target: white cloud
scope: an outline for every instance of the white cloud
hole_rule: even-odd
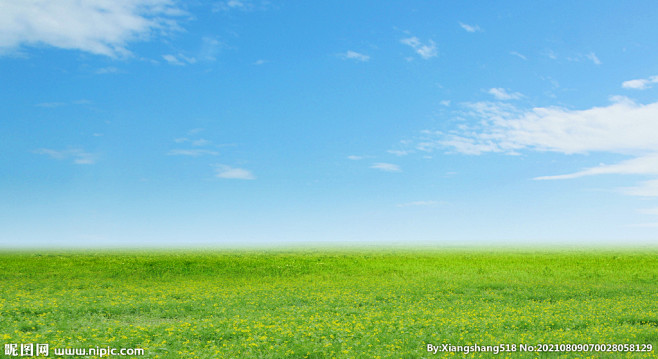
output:
[[[169,151],[167,154],[170,155],[176,155],[191,156],[196,157],[204,155],[211,155],[215,156],[220,154],[219,153],[215,151],[202,149],[174,149]]]
[[[227,2],[226,0],[226,5],[230,8],[245,8],[245,6],[246,6],[244,1],[236,0],[228,0]]]
[[[96,74],[113,74],[120,73],[120,70],[116,67],[111,66],[107,67],[101,68],[95,71]]]
[[[658,178],[653,180],[645,181],[636,186],[624,188],[622,190],[623,193],[634,196],[647,197],[658,197]]]
[[[162,56],[164,60],[173,65],[183,66],[184,64],[184,63],[177,59],[174,55],[168,54]]]
[[[622,83],[622,87],[628,89],[636,89],[641,90],[646,89],[652,86],[653,83],[658,83],[658,76],[652,76],[652,77],[645,79],[637,79],[626,81]]]
[[[97,155],[87,152],[81,149],[75,149],[59,150],[47,149],[43,148],[34,151],[34,153],[39,154],[46,155],[54,159],[61,160],[72,160],[76,164],[95,164],[97,159]]]
[[[388,163],[374,163],[374,164],[370,166],[370,168],[375,169],[376,169],[387,172],[401,172],[401,170],[399,166],[394,164]]]
[[[196,58],[192,57],[189,57],[179,53],[178,56],[178,58],[183,60],[190,64],[193,64],[197,62]]]
[[[355,60],[361,62],[365,62],[369,61],[370,57],[370,56],[350,50],[343,54],[340,54],[340,57],[344,59],[350,59]]]
[[[502,102],[484,102],[467,104],[462,118],[473,120],[474,125],[463,125],[447,133],[436,131],[423,131],[415,145],[418,150],[429,152],[448,148],[460,153],[475,155],[488,152],[497,152],[515,155],[524,150],[569,154],[598,152],[627,155],[632,158],[613,164],[604,164],[572,173],[536,177],[535,180],[560,180],[605,174],[658,176],[658,102],[646,104],[639,104],[627,98],[618,96],[612,98],[612,103],[606,106],[577,110],[556,107],[524,109]],[[658,179],[643,182],[635,186],[622,188],[621,192],[630,195],[648,197],[658,197]]]
[[[240,168],[235,168],[230,166],[224,165],[216,165],[216,177],[226,179],[254,180],[255,176],[248,170]]]
[[[497,99],[500,100],[510,100],[519,99],[523,96],[522,94],[517,92],[511,93],[507,92],[507,90],[503,88],[492,88],[487,92],[492,95]]]
[[[567,154],[599,151],[626,154],[650,153],[658,152],[658,121],[658,102],[642,105],[622,97],[615,97],[611,105],[581,110],[572,110],[556,107],[540,107],[527,110],[505,103],[480,102],[466,105],[469,111],[462,115],[475,119],[479,124],[464,127],[446,134],[439,132],[426,131],[423,142],[435,148],[448,146],[465,153],[498,152],[510,153],[523,149],[558,152]]]
[[[76,50],[113,57],[129,55],[128,42],[148,40],[158,33],[164,33],[179,29],[175,18],[185,13],[174,5],[174,0],[128,0],[118,1],[96,0],[53,0],[0,0],[0,52],[16,51],[25,46],[39,46],[43,45],[66,49]]]
[[[194,139],[189,138],[200,133],[204,131],[204,129],[198,128],[190,130],[186,132],[189,137],[182,137],[176,138],[175,137],[174,142],[179,143],[189,143],[193,145],[194,146],[203,146],[211,144],[213,142],[202,138]]]
[[[387,150],[388,153],[398,156],[404,156],[409,154],[413,152],[414,151],[408,150]]]
[[[214,12],[244,11],[248,12],[256,10],[264,10],[268,8],[270,4],[269,1],[260,1],[260,2],[249,0],[227,0],[215,3],[212,10]]]
[[[471,155],[478,155],[487,152],[499,152],[503,151],[493,142],[481,142],[474,139],[451,134],[447,135],[440,132],[435,132],[433,135],[440,137],[440,140],[435,140],[431,139],[422,141],[417,144],[417,149],[426,152],[432,152],[437,149],[447,147],[452,148],[459,153]]]
[[[515,51],[511,51],[510,54],[514,56],[516,56],[524,60],[527,60],[527,57],[520,53]]]
[[[541,76],[540,78],[545,81],[548,81],[553,89],[557,89],[560,88],[560,85],[558,81],[549,76]]]
[[[622,85],[623,88],[632,89],[640,89],[640,90],[648,88],[649,82],[648,80],[644,79],[634,79],[636,80],[631,80],[623,82]]]
[[[269,61],[262,59],[260,59],[256,61],[252,64],[258,66],[259,66],[264,64],[268,62]]]
[[[570,174],[563,175],[545,176],[537,177],[536,180],[568,179],[601,174],[641,174],[658,175],[658,154],[651,154],[620,162],[612,165],[601,165]]]
[[[593,51],[588,54],[584,56],[593,62],[593,63],[597,65],[601,65],[602,63]]]
[[[215,156],[220,154],[213,150],[205,149],[201,149],[197,147],[210,147],[214,148],[228,146],[226,145],[215,145],[212,141],[202,138],[189,138],[197,134],[203,131],[203,129],[198,128],[187,131],[187,133],[190,137],[183,137],[175,138],[173,141],[178,144],[187,144],[198,148],[177,149],[173,149],[168,152],[167,155],[172,155],[191,156],[196,157],[206,155],[210,155]]]
[[[459,23],[462,28],[468,32],[472,33],[476,32],[481,31],[480,27],[477,25],[471,25],[463,23],[459,22],[461,23]]]
[[[197,62],[197,60],[193,57],[188,57],[181,54],[176,55],[168,54],[162,56],[165,61],[172,65],[183,66],[187,64],[193,64]]]
[[[346,157],[351,160],[361,160],[365,158],[363,156],[351,155]]]
[[[567,61],[577,62],[590,61],[596,65],[601,65],[602,63],[595,53],[591,52],[586,54],[578,53],[574,55],[565,57]],[[553,53],[552,59],[557,59],[557,56]]]
[[[397,143],[393,149],[387,150],[388,153],[398,156],[405,156],[407,155],[415,152],[415,148],[413,146],[413,141],[407,140],[402,140]]]
[[[194,146],[198,146],[198,147],[210,145],[212,142],[208,140],[204,139],[199,139],[195,140],[192,140],[191,143]]]
[[[429,40],[428,44],[423,44],[418,38],[414,36],[415,37],[406,38],[401,40],[401,43],[409,46],[414,49],[416,53],[426,60],[437,56],[437,52],[436,45],[433,40]]]

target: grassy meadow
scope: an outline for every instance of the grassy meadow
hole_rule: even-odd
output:
[[[638,358],[657,357],[658,335],[658,251],[604,250],[600,251],[570,250],[397,250],[306,250],[236,251],[138,251],[0,252],[0,343],[48,343],[51,347],[82,347],[144,348],[146,358],[426,358],[450,356],[463,357],[463,353],[427,352],[427,344],[479,345],[520,344],[653,344],[653,352],[610,352],[534,353],[530,352],[472,353],[464,357],[530,358]]]

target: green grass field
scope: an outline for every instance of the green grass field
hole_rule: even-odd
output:
[[[642,358],[655,357],[658,343],[658,251],[574,251],[540,250],[356,251],[236,251],[159,252],[84,252],[0,253],[0,343],[48,343],[52,348],[144,348],[146,358],[426,358],[450,356],[464,357],[463,353],[427,352],[427,344],[481,345],[522,344],[652,344],[653,352],[499,353],[470,353],[466,357],[528,358],[543,357]]]

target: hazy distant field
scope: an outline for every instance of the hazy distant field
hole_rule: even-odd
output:
[[[658,344],[658,252],[510,251],[385,252],[381,251],[198,252],[149,254],[145,252],[17,253],[0,254],[0,346],[9,343],[49,343],[50,348],[145,348],[145,358],[424,358],[446,356],[427,352],[427,344],[480,345],[519,344],[653,344],[654,352],[616,353],[550,353],[541,357],[655,357]],[[537,353],[499,353],[496,358],[537,358]],[[489,353],[471,353],[467,357],[495,357]]]

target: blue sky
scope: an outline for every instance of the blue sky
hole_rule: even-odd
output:
[[[284,1],[64,0],[0,1],[0,246],[151,246],[323,244],[519,244],[655,244],[658,239],[658,29],[658,9],[653,1],[607,1],[555,2],[343,1],[321,2]]]

